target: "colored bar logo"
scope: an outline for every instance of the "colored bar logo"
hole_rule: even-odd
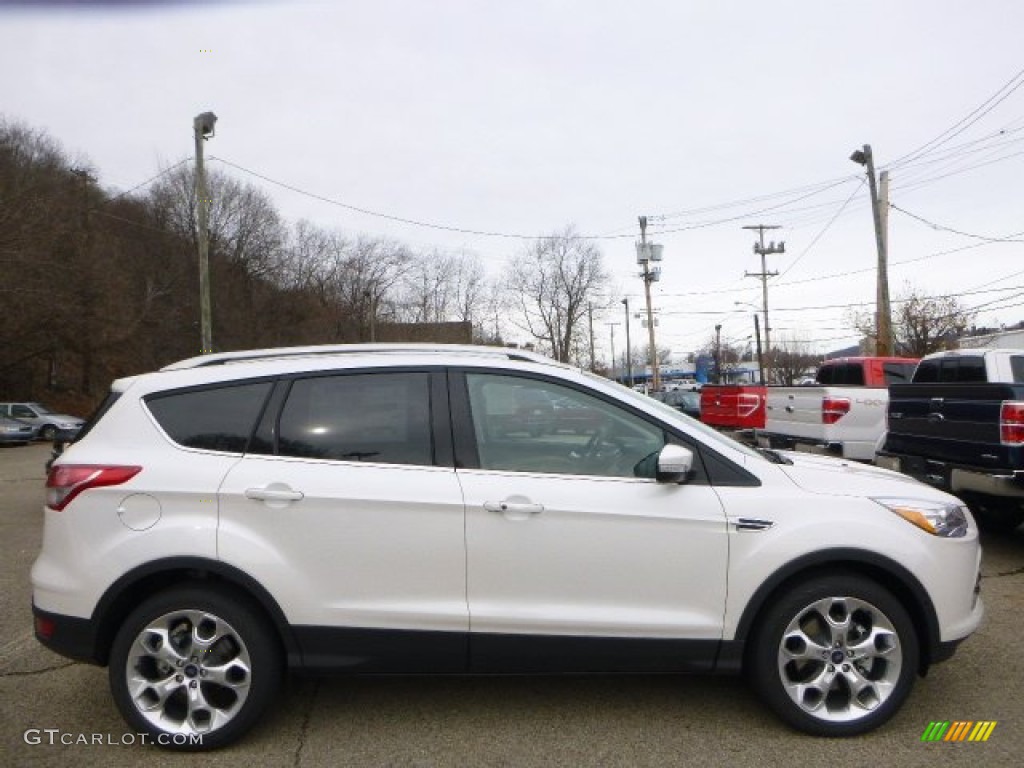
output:
[[[988,740],[995,728],[997,721],[934,721],[929,723],[921,737],[921,742],[961,742],[965,741],[976,742],[983,742]]]

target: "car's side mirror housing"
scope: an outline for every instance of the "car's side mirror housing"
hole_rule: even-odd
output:
[[[694,453],[688,448],[674,444],[665,444],[658,455],[656,477],[657,483],[666,483],[683,484],[690,479],[694,461]]]

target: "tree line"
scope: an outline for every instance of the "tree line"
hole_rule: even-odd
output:
[[[0,286],[0,399],[40,399],[84,412],[98,400],[113,378],[151,370],[200,353],[197,198],[192,163],[174,165],[141,191],[117,194],[104,189],[90,163],[73,160],[54,138],[25,124],[0,118],[0,262],[5,277]],[[600,250],[570,228],[530,242],[511,253],[499,274],[489,278],[477,253],[437,249],[417,251],[397,240],[320,226],[307,221],[285,222],[265,192],[216,170],[208,172],[210,276],[214,348],[218,350],[370,341],[375,329],[390,324],[460,322],[469,324],[472,343],[499,344],[509,335],[527,339],[558,360],[588,363],[587,307],[600,302],[609,281]]]

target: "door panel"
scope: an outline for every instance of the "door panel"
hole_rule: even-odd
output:
[[[468,623],[465,565],[464,504],[453,466],[439,466],[436,432],[439,420],[447,427],[447,400],[443,388],[443,372],[387,371],[301,377],[292,382],[277,417],[277,405],[265,415],[255,443],[262,454],[247,453],[226,476],[220,491],[219,555],[249,572],[277,598],[292,624],[326,627],[446,631],[463,643]]]
[[[473,429],[455,431],[476,438],[480,467],[457,470],[465,499],[470,623],[472,633],[715,639],[721,638],[728,547],[726,519],[715,489],[701,482],[688,485],[659,484],[652,479],[652,458],[664,443],[663,429],[620,406],[550,381],[470,372],[465,378]],[[589,415],[588,426],[577,433],[563,427],[553,406],[547,423],[536,404],[547,401]],[[508,414],[517,400],[533,403],[533,418],[510,431]]]

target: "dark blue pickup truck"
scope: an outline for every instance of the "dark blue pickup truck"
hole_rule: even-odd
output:
[[[910,383],[889,385],[888,429],[883,449],[877,453],[875,463],[904,473],[960,496],[989,524],[1012,529],[1024,522],[1024,350],[972,350],[939,353],[923,358]]]

